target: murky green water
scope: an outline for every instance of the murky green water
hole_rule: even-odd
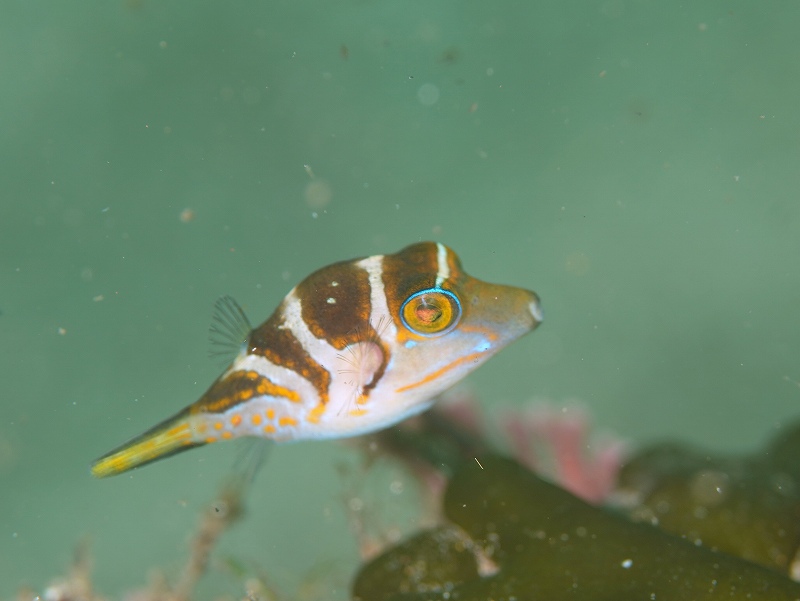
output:
[[[77,4],[7,2],[0,10],[0,186],[0,378],[0,598],[10,598],[23,583],[40,590],[67,566],[74,544],[86,535],[92,541],[97,585],[111,596],[141,584],[152,566],[179,567],[189,529],[237,455],[235,445],[211,446],[109,481],[93,481],[87,471],[90,460],[196,398],[217,375],[220,367],[206,357],[211,303],[222,293],[236,296],[255,322],[265,318],[293,284],[312,270],[335,260],[397,250],[411,241],[435,238],[457,249],[468,272],[483,279],[531,287],[542,295],[548,322],[469,379],[489,409],[539,398],[584,401],[601,425],[635,441],[674,435],[726,449],[751,447],[800,410],[800,168],[799,5],[788,2],[398,2],[200,2],[116,1]],[[356,559],[356,545],[346,526],[335,462],[348,454],[332,442],[277,448],[253,490],[248,517],[225,542],[225,552],[257,562],[282,582],[297,582],[313,565],[336,564],[333,598],[345,598],[346,577]],[[202,593],[239,590],[224,577]]]

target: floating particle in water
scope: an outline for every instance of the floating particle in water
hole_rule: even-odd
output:
[[[696,473],[689,482],[689,492],[691,493],[693,501],[703,506],[714,507],[724,502],[729,495],[731,485],[729,475],[722,471],[711,469],[704,469]]]
[[[440,94],[439,89],[436,85],[429,83],[421,85],[417,92],[417,97],[422,104],[426,106],[431,106],[438,102]]]
[[[304,191],[304,199],[309,208],[314,209],[321,209],[327,206],[330,202],[332,198],[332,192],[331,187],[326,181],[317,179],[307,184]]]
[[[439,61],[446,64],[453,64],[457,62],[460,58],[461,54],[460,50],[456,47],[450,47],[444,51],[440,57]]]
[[[591,266],[591,262],[588,256],[581,252],[577,251],[572,253],[571,253],[566,257],[565,266],[566,271],[572,275],[579,276],[586,275],[589,271]]]

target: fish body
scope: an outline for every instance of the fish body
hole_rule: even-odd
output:
[[[263,323],[250,331],[232,364],[195,403],[94,462],[91,473],[99,477],[110,476],[196,446],[243,436],[265,437],[279,442],[309,439],[343,438],[376,431],[428,409],[437,395],[468,374],[509,343],[535,328],[543,318],[536,293],[519,288],[485,283],[464,273],[456,253],[442,244],[423,241],[395,253],[336,263],[315,271],[290,291],[272,315]]]

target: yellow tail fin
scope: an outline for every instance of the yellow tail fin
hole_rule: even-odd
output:
[[[191,448],[205,444],[194,440],[189,420],[189,411],[186,409],[164,421],[145,432],[99,458],[91,465],[91,473],[96,477],[101,478],[116,475],[137,467]]]

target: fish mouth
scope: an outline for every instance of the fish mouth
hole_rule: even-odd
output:
[[[529,310],[535,321],[534,328],[543,322],[544,318],[544,313],[541,304],[540,299],[534,295],[534,299],[529,303]]]

